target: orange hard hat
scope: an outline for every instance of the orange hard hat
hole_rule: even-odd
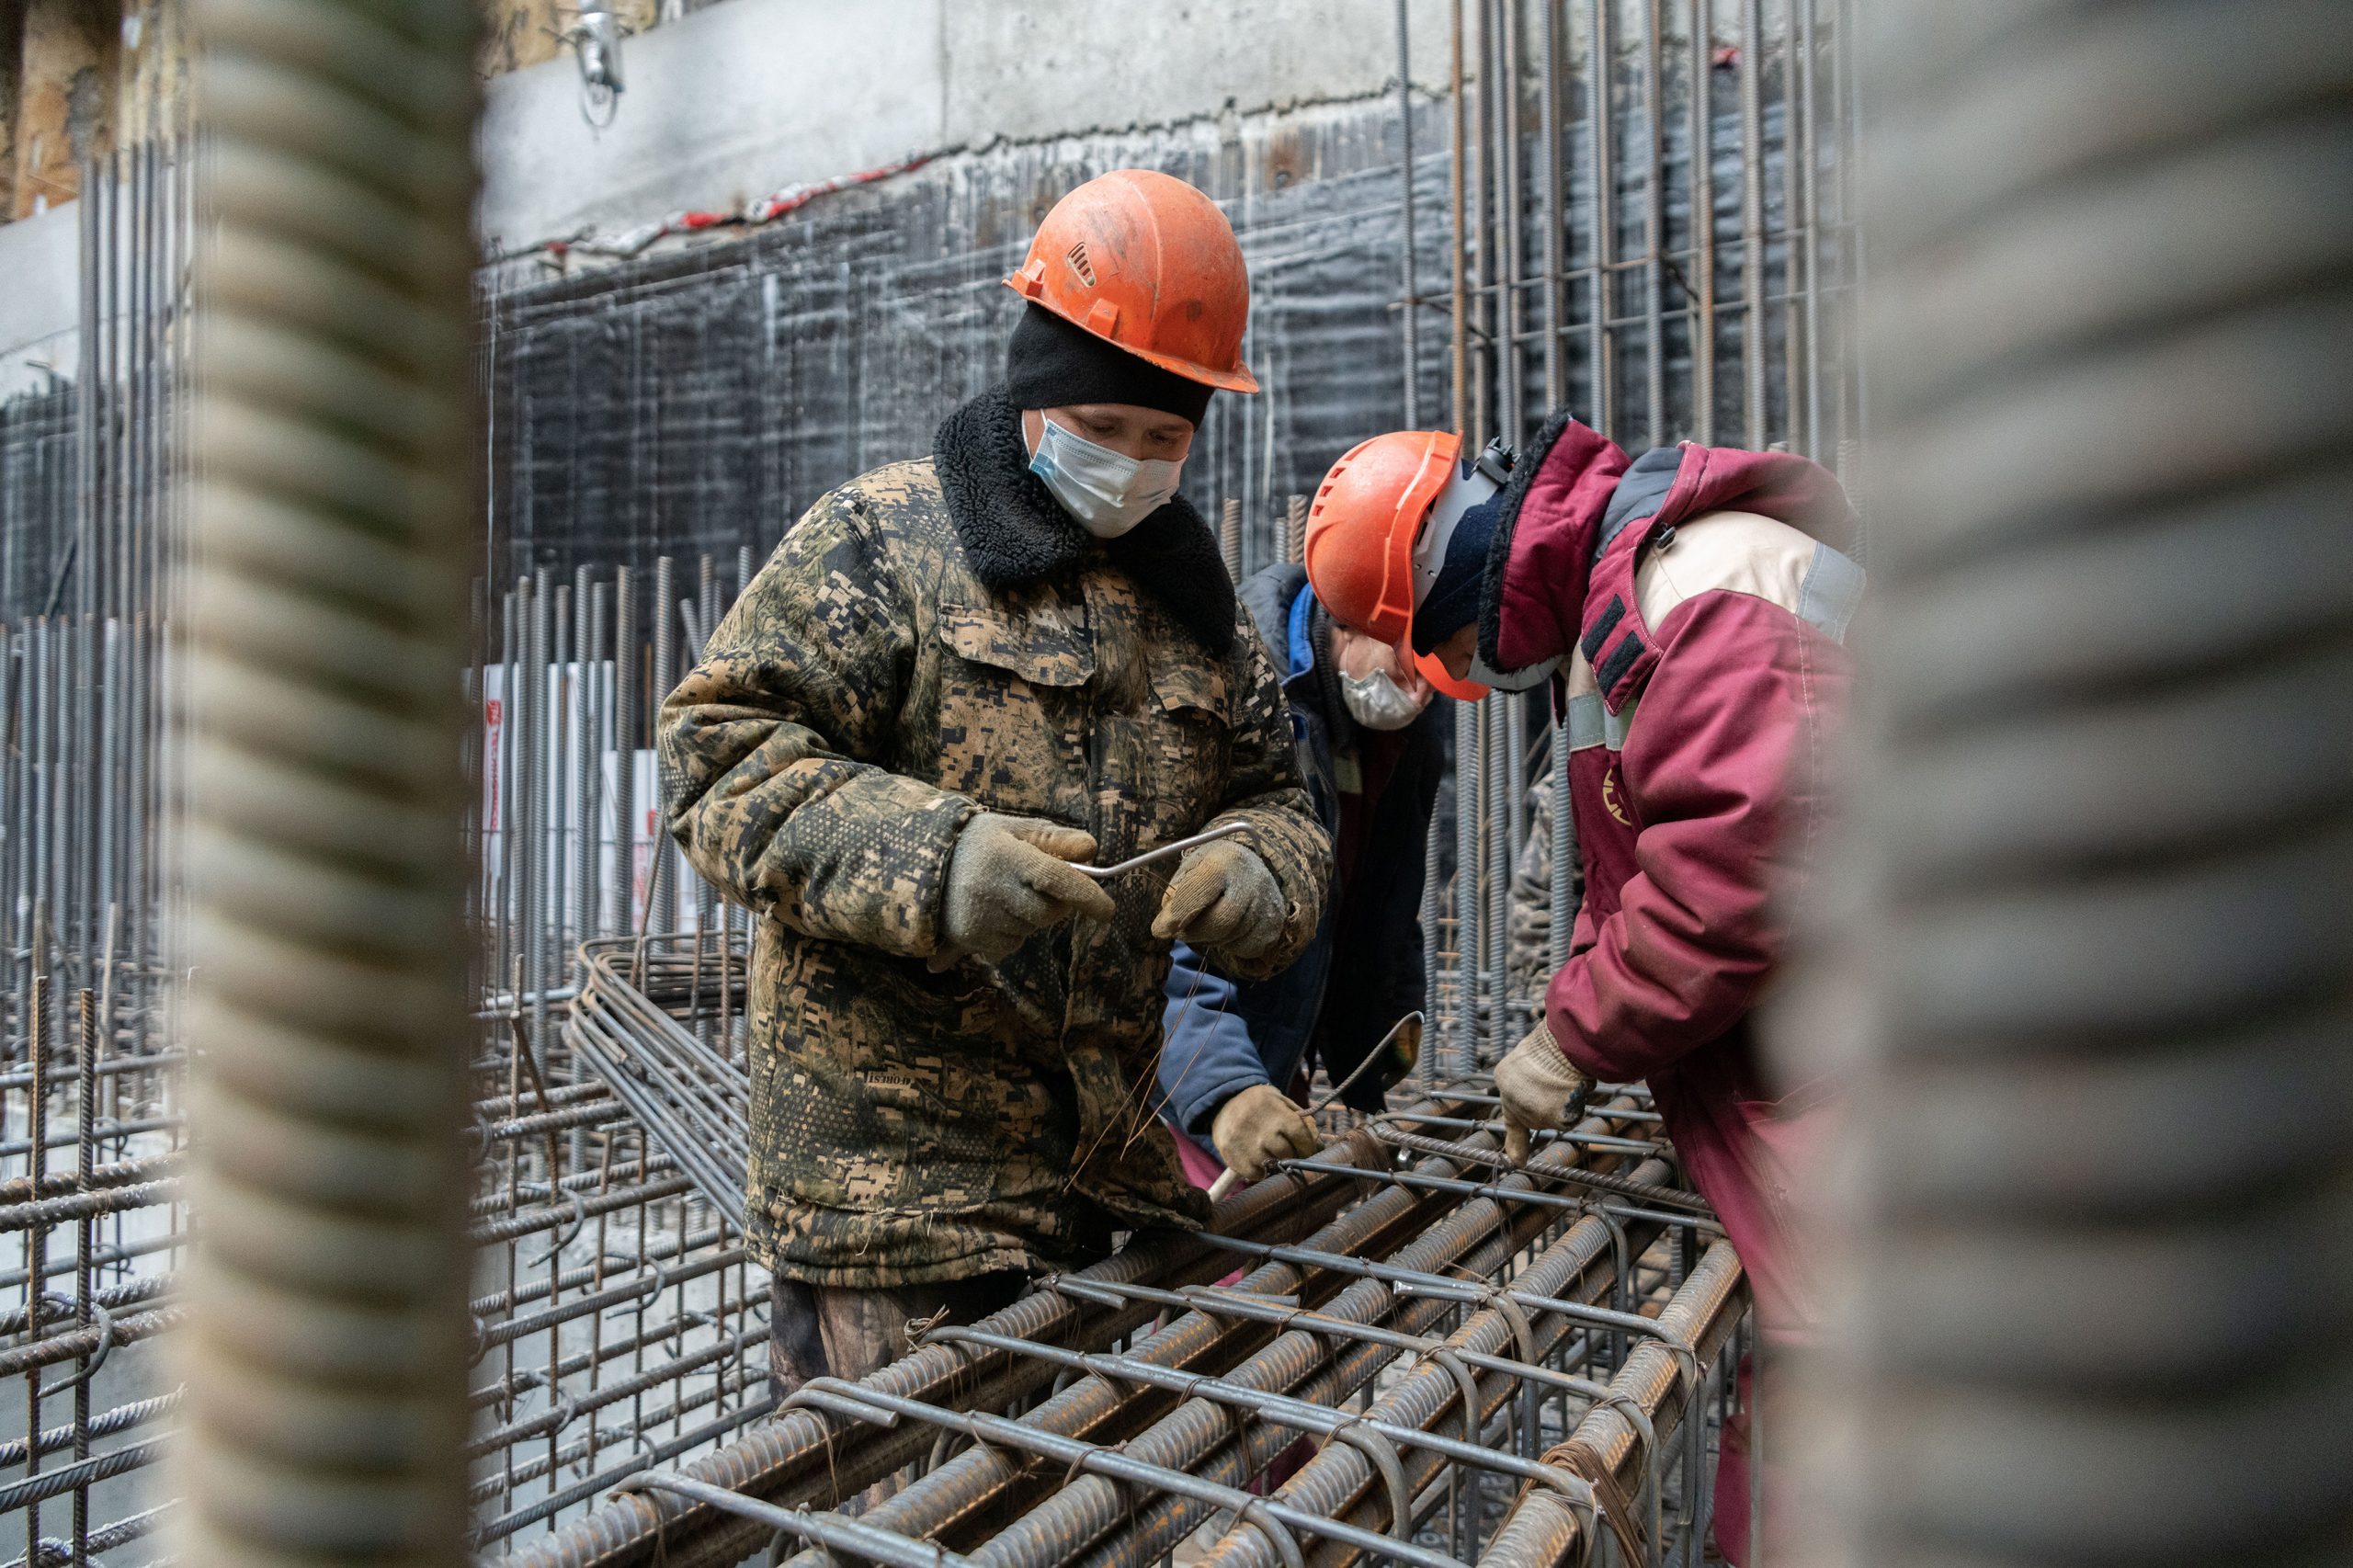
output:
[[[1024,298],[1115,346],[1182,378],[1226,391],[1256,392],[1259,386],[1239,356],[1249,304],[1248,277],[1240,247],[1223,214],[1206,195],[1184,181],[1152,170],[1124,169],[1099,175],[1063,196],[1041,222],[1021,267],[1005,281]]]
[[[1304,564],[1316,598],[1338,622],[1392,645],[1404,644],[1411,626],[1415,595],[1412,557],[1417,536],[1434,501],[1455,473],[1461,440],[1447,431],[1399,431],[1378,436],[1358,444],[1336,461],[1319,485],[1309,512],[1303,549]]]

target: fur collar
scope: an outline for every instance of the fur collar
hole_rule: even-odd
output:
[[[977,577],[993,591],[1009,591],[1085,565],[1101,551],[1162,605],[1213,658],[1230,653],[1234,634],[1235,596],[1211,529],[1189,502],[1179,494],[1120,539],[1097,541],[1067,515],[1028,465],[1018,410],[1001,390],[992,390],[960,406],[940,424],[935,437],[935,464],[956,532]]]

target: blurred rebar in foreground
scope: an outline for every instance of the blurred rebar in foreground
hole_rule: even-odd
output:
[[[461,676],[468,622],[462,553],[472,491],[471,303],[474,7],[464,0],[200,0],[206,199],[216,225],[199,274],[194,506],[200,565],[194,593],[189,1039],[198,1128],[192,1204],[204,1217],[190,1267],[182,1551],[194,1562],[456,1562],[465,1523],[466,1237],[460,1144],[470,1022],[462,909]]]
[[[2353,46],[2340,6],[2294,0],[1977,6],[1905,0],[1888,6],[1879,58],[1870,369],[1878,414],[1875,699],[1864,726],[1863,841],[1823,980],[1861,1026],[1848,1155],[1833,1188],[1846,1258],[1825,1382],[1837,1548],[1802,1560],[1859,1564],[2342,1562],[2353,1540],[2353,924],[2343,912],[2353,857],[2353,531],[2345,522],[2353,463]]]

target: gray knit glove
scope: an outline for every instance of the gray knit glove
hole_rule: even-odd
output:
[[[1108,892],[1073,868],[1072,862],[1090,859],[1097,851],[1096,839],[1084,831],[1040,819],[983,812],[962,828],[949,862],[942,918],[943,944],[929,967],[938,972],[967,954],[994,963],[1010,956],[1031,936],[1077,914],[1108,922],[1117,911]]]
[[[1210,1137],[1222,1162],[1244,1181],[1256,1182],[1266,1176],[1279,1159],[1310,1157],[1320,1148],[1322,1140],[1302,1108],[1275,1086],[1264,1083],[1246,1086],[1223,1103],[1213,1119]]]
[[[1548,1023],[1540,1019],[1517,1046],[1498,1062],[1495,1069],[1495,1083],[1506,1128],[1506,1155],[1516,1165],[1524,1164],[1531,1148],[1531,1130],[1556,1130],[1563,1125],[1570,1101],[1582,1090],[1589,1093],[1591,1080],[1569,1061],[1552,1035]]]
[[[1272,949],[1283,937],[1290,905],[1270,869],[1256,853],[1230,837],[1213,842],[1186,855],[1168,886],[1152,928],[1154,937],[1181,940],[1197,949],[1214,949],[1233,959],[1246,961]]]

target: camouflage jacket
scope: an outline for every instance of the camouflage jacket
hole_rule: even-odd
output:
[[[1233,973],[1267,973],[1290,962],[1317,927],[1331,854],[1297,776],[1285,701],[1268,656],[1237,609],[1206,527],[1179,501],[1108,546],[1078,530],[1026,468],[1015,409],[994,394],[968,404],[942,425],[934,457],[878,469],[819,499],[715,630],[701,661],[664,704],[659,734],[669,827],[706,879],[760,915],[752,977],[749,1246],[762,1264],[811,1283],[867,1288],[1063,1265],[1106,1249],[1114,1228],[1199,1225],[1208,1212],[1148,1104],[1160,1041],[1159,994],[1170,953],[1148,930],[1173,866],[1149,867],[1109,883],[1118,918],[1065,922],[994,966],[968,958],[935,975],[946,873],[958,832],[981,809],[1051,818],[1092,832],[1106,864],[1227,819],[1241,821],[1289,898],[1290,920],[1279,949]]]

